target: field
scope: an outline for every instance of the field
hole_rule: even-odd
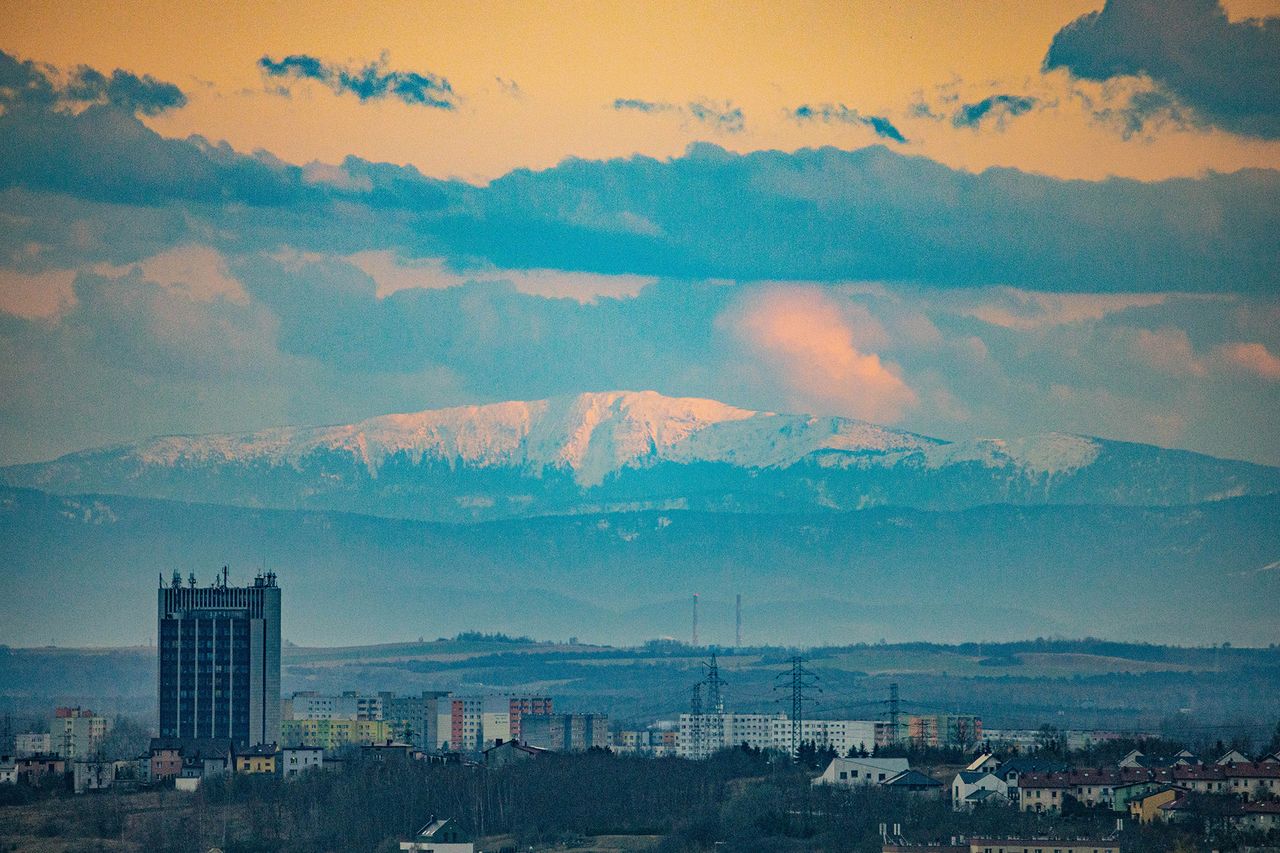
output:
[[[1182,735],[1260,736],[1273,726],[1271,701],[1280,691],[1280,649],[1174,647],[1094,641],[1040,640],[1005,644],[880,644],[800,650],[779,648],[719,649],[718,657],[731,709],[762,712],[785,710],[775,686],[794,654],[804,654],[823,691],[810,712],[819,716],[870,719],[882,717],[890,683],[898,683],[906,713],[962,711],[981,715],[987,728],[1034,727],[1047,722],[1063,728],[1106,728],[1137,732],[1165,730]],[[528,690],[549,693],[561,709],[608,713],[619,721],[639,724],[672,717],[688,707],[689,689],[704,676],[711,651],[668,641],[629,648],[472,636],[456,639],[331,648],[287,646],[284,650],[283,688],[286,693],[303,689],[415,692],[440,689],[461,692]],[[0,712],[43,715],[54,703],[77,702],[113,712],[149,715],[153,704],[154,657],[152,649],[0,649]]]

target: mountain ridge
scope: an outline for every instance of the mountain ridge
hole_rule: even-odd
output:
[[[618,510],[685,508],[724,511],[786,512],[812,508],[843,510],[889,505],[950,509],[994,503],[1103,503],[1169,505],[1280,491],[1280,469],[1144,445],[1062,433],[953,442],[848,418],[756,411],[702,398],[668,397],[653,391],[612,391],[379,416],[354,423],[315,427],[277,427],[252,433],[161,437],[68,454],[49,462],[0,468],[0,480],[9,485],[66,493],[101,492],[246,506],[328,509],[428,520],[466,520]]]

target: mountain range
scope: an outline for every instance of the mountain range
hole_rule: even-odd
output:
[[[710,400],[616,391],[527,402],[510,402],[382,416],[350,425],[276,428],[245,435],[169,436],[69,454],[53,461],[0,468],[0,482],[62,494],[105,493],[265,508],[333,510],[421,520],[474,521],[547,515],[661,509],[763,513],[854,510],[885,506],[952,511],[997,503],[1020,505],[1067,504],[1170,506],[1280,491],[1280,469],[1152,446],[1063,434],[950,442],[852,419],[753,411]]]
[[[470,629],[617,643],[662,636],[688,637],[690,595],[702,595],[704,641],[730,642],[733,596],[743,594],[749,642],[815,644],[921,640],[1005,640],[1054,635],[1168,642],[1272,643],[1280,633],[1274,602],[1280,582],[1280,469],[1143,445],[1065,434],[950,442],[854,420],[752,411],[709,400],[665,397],[652,392],[612,392],[377,417],[347,426],[275,428],[245,435],[171,436],[74,453],[55,460],[0,469],[0,599],[27,602],[0,625],[0,643],[45,636],[51,625],[72,643],[141,642],[152,631],[152,585],[175,570],[208,578],[225,563],[240,576],[268,565],[289,589],[285,637],[317,645],[440,636]]]

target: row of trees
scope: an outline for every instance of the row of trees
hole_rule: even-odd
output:
[[[1039,816],[996,807],[955,814],[946,802],[873,787],[813,786],[811,770],[766,753],[742,748],[724,751],[705,761],[635,758],[600,752],[577,755],[549,755],[499,768],[400,762],[355,764],[347,770],[314,772],[291,782],[267,776],[234,776],[208,781],[197,794],[108,792],[35,804],[37,833],[80,839],[92,850],[93,839],[110,838],[164,853],[186,853],[216,846],[228,852],[389,851],[433,815],[452,817],[476,837],[505,836],[508,848],[567,841],[590,835],[658,835],[665,852],[707,850],[719,844],[730,850],[818,850],[853,853],[880,850],[879,824],[901,823],[904,836],[914,841],[940,841],[957,835],[1062,833],[1099,836],[1113,830],[1115,814],[1085,811],[1070,816]],[[1170,850],[1190,833],[1170,827],[1128,829],[1124,843],[1126,851]],[[0,808],[0,835],[11,811]]]

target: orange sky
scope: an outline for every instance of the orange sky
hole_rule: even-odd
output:
[[[1092,122],[1062,72],[1042,76],[1039,66],[1055,31],[1100,2],[838,2],[742,3],[492,2],[346,4],[334,2],[237,4],[133,2],[21,3],[3,0],[0,50],[63,67],[84,63],[101,69],[124,68],[175,82],[189,95],[190,104],[149,122],[165,135],[200,134],[246,151],[261,148],[294,162],[337,161],[348,154],[416,166],[429,175],[484,180],[518,167],[547,167],[566,157],[671,156],[698,138],[740,151],[825,145],[854,148],[880,141],[866,126],[799,124],[785,112],[801,104],[837,103],[891,120],[911,141],[900,149],[975,170],[998,164],[1067,177],[1098,178],[1113,174],[1149,179],[1250,166],[1280,167],[1280,142],[1264,142],[1213,131],[1164,131],[1148,139],[1123,139],[1115,129]],[[292,99],[269,93],[256,63],[261,56],[306,53],[331,62],[365,63],[385,53],[392,68],[433,73],[448,78],[463,100],[458,111],[441,111],[390,100],[364,103],[316,84],[296,85]],[[907,109],[918,93],[935,102],[941,86],[950,86],[964,103],[998,93],[1031,94],[1058,106],[1010,120],[1004,131],[957,129],[949,122],[910,117]],[[681,103],[704,98],[741,107],[746,119],[742,133],[717,132],[686,117],[617,112],[608,107],[616,97]],[[1227,3],[1232,18],[1280,13],[1280,0]],[[519,95],[506,91],[497,78],[516,81]]]

